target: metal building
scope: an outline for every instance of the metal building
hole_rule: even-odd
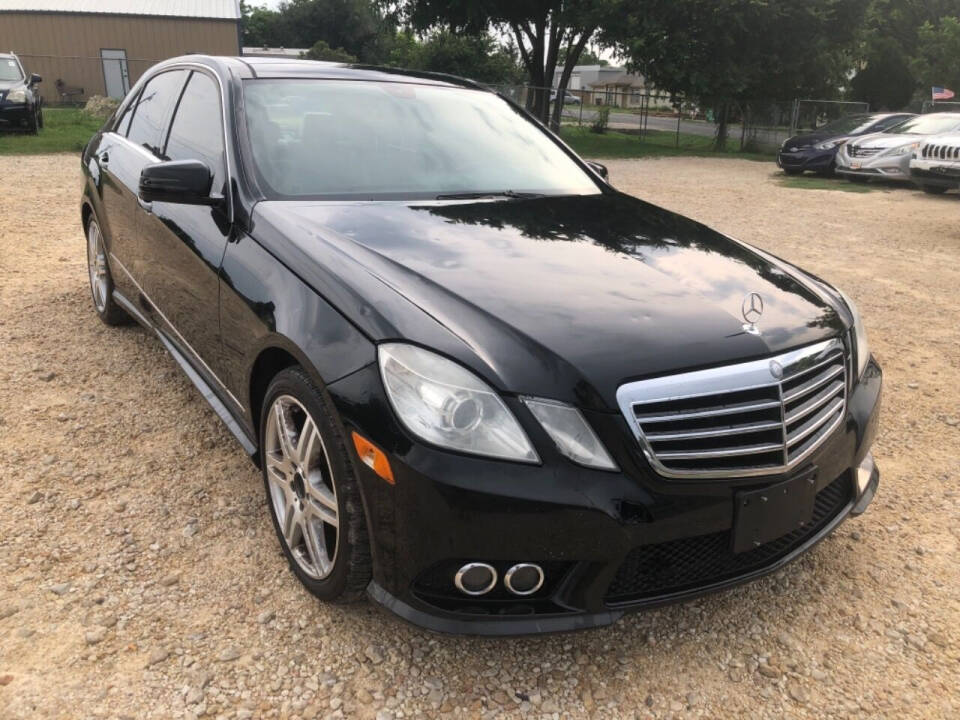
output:
[[[192,53],[240,55],[240,0],[0,0],[0,51],[18,53],[27,73],[39,73],[43,78],[41,89],[47,104],[65,101],[80,102],[93,95],[123,96],[144,71],[157,62],[174,56]]]

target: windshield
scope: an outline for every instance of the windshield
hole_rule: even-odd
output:
[[[875,122],[874,116],[868,115],[850,115],[831,122],[817,129],[816,133],[828,133],[836,135],[848,135],[857,134],[867,129]]]
[[[9,58],[0,58],[0,81],[13,81],[22,80],[23,78],[19,65],[16,60]]]
[[[371,81],[259,79],[244,82],[244,106],[253,161],[259,176],[273,195],[287,198],[336,197],[373,199],[426,198],[463,193],[530,193],[554,195],[599,193],[598,186],[548,135],[495,94],[478,90]]]
[[[924,115],[918,116],[885,131],[886,133],[903,134],[932,135],[951,131],[957,129],[960,124],[960,114],[937,113],[937,114]]]

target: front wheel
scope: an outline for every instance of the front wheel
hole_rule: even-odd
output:
[[[802,169],[792,168],[783,168],[784,173],[789,176],[795,176],[800,175],[804,172]]]
[[[27,122],[27,129],[30,134],[37,134],[41,123],[38,110],[34,108],[34,110]]]
[[[861,183],[861,184],[869,182],[869,178],[865,177],[861,175],[846,175],[847,179],[852,182],[857,183]]]
[[[42,106],[38,108],[37,115],[37,125],[40,130],[44,127],[44,119],[43,115]]]
[[[280,372],[269,385],[263,407],[260,432],[261,464],[267,499],[276,533],[291,570],[309,591],[322,600],[330,602],[350,602],[362,596],[371,578],[371,560],[367,530],[358,483],[347,454],[346,443],[332,407],[309,376],[298,366]]]
[[[114,326],[124,324],[130,320],[129,315],[113,300],[113,293],[114,285],[107,261],[107,252],[103,241],[103,237],[96,219],[90,218],[87,227],[87,245],[88,271],[92,297],[95,311],[102,321],[107,325]]]
[[[944,193],[949,189],[945,186],[935,185],[926,184],[921,186],[924,193],[935,195],[939,195]]]

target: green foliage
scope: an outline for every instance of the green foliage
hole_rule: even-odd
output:
[[[357,58],[346,51],[342,48],[332,48],[323,40],[319,40],[305,53],[301,54],[305,59],[321,61],[329,61],[349,63],[357,62]]]
[[[960,21],[960,17],[941,17],[937,25],[926,21],[918,30],[918,46],[917,53],[912,65],[913,70],[920,84],[921,91],[929,92],[931,86],[945,86],[960,94]]]
[[[36,136],[18,132],[8,132],[0,133],[0,155],[15,155],[57,153],[65,152],[72,153],[80,153],[85,145],[103,123],[103,119],[90,116],[78,108],[45,108],[43,112],[45,125]]]
[[[338,48],[364,63],[381,63],[387,60],[396,31],[396,26],[392,18],[382,12],[377,4],[371,0],[291,0],[281,3],[277,11],[243,6],[244,15],[243,28],[245,45],[262,46],[303,47],[312,48],[319,41],[324,41],[329,48]]]
[[[734,152],[720,152],[713,150],[712,138],[696,135],[681,134],[678,148],[675,133],[662,131],[649,131],[642,140],[636,135],[611,130],[603,134],[592,133],[588,128],[564,126],[560,133],[563,140],[568,144],[581,156],[587,158],[631,158],[673,156],[698,156],[742,159],[772,162],[773,156],[769,154]]]
[[[857,100],[869,102],[871,108],[897,110],[906,106],[910,101],[916,85],[915,78],[909,67],[909,59],[905,54],[901,45],[892,37],[873,38],[864,51],[868,54],[864,66],[853,78],[851,82],[852,97]]]
[[[522,73],[514,52],[499,45],[489,33],[475,34],[455,33],[449,30],[438,30],[428,34],[421,43],[410,31],[398,33],[388,60],[389,65],[410,69],[446,73],[465,77],[488,84],[515,84],[522,81]]]
[[[591,132],[598,134],[603,134],[607,131],[609,123],[610,107],[605,105],[597,110],[596,115],[589,128]]]
[[[733,103],[745,105],[758,100],[788,100],[799,96],[834,97],[850,65],[849,54],[854,44],[854,34],[865,9],[863,0],[645,0],[617,23],[604,28],[600,39],[612,44],[659,89],[682,94],[716,110],[719,121],[718,148],[725,144],[726,119]]]

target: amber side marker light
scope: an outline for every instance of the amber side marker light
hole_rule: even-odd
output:
[[[357,453],[362,462],[372,469],[379,476],[391,485],[395,484],[391,467],[385,454],[371,442],[354,431],[352,435],[353,442]]]

